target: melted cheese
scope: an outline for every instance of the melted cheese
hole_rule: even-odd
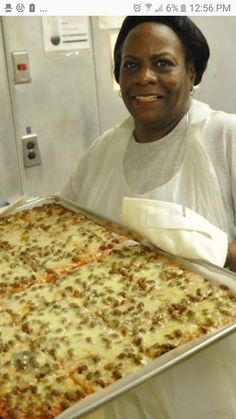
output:
[[[140,245],[128,242],[126,237],[88,219],[85,215],[67,210],[57,205],[48,205],[18,213],[0,221],[0,291],[2,296],[0,311],[0,415],[22,419],[26,417],[37,419],[37,417],[52,418],[91,392],[98,391],[126,375],[130,374],[163,353],[236,320],[236,297],[223,287],[215,285],[196,274],[185,270],[166,257]]]

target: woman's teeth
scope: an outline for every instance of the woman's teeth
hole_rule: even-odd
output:
[[[135,96],[135,99],[139,101],[146,102],[153,102],[158,100],[158,97],[155,95],[151,95],[149,96]]]

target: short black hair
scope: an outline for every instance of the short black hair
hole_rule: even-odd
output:
[[[197,85],[201,82],[202,76],[206,68],[210,54],[209,46],[205,37],[198,27],[191,19],[186,16],[127,16],[124,20],[120,29],[114,48],[114,73],[116,81],[119,83],[119,77],[121,62],[121,53],[124,42],[129,32],[137,25],[142,23],[149,22],[160,23],[169,26],[176,34],[182,43],[184,49],[187,62],[192,62],[195,68],[196,74],[194,85]]]

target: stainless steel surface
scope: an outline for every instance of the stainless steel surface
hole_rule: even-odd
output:
[[[234,323],[222,328],[215,332],[202,337],[194,341],[176,348],[152,361],[146,366],[129,376],[125,377],[108,387],[92,395],[88,396],[77,404],[68,409],[58,416],[58,419],[75,419],[86,416],[100,407],[118,397],[124,394],[161,373],[165,370],[187,359],[207,347],[231,334],[236,332],[236,323]],[[210,280],[229,286],[236,295],[236,274],[221,268],[209,264],[193,263],[182,258],[172,258],[185,267],[205,276]],[[78,205],[62,197],[55,196],[32,199],[14,209],[13,212],[38,206],[50,203],[56,203],[61,205],[66,208],[77,211],[81,209]],[[111,222],[110,221],[95,214],[82,209],[88,216],[96,220],[105,225]],[[111,223],[121,231],[127,232],[127,228]]]
[[[0,209],[0,217],[5,216],[6,216],[12,213],[15,208],[17,208],[24,203],[28,199],[24,196],[22,196],[10,204],[8,203],[2,207]]]
[[[14,120],[12,112],[12,106],[9,88],[9,83],[6,64],[4,40],[2,29],[2,20],[0,17],[0,84],[1,100],[0,123],[0,201],[1,205],[11,201],[11,199],[15,199],[22,194],[22,186],[20,178],[20,172],[18,164],[18,159],[15,136],[14,125]]]
[[[30,167],[38,165],[42,164],[41,163],[41,157],[38,144],[38,139],[37,134],[29,134],[31,135],[26,135],[21,138],[22,142],[23,159],[25,168],[26,167]]]
[[[45,52],[42,25],[42,16],[6,16],[1,18],[3,23],[4,39],[10,87],[12,94],[12,101],[14,108],[14,116],[18,151],[20,158],[21,175],[24,182],[23,192],[30,196],[35,195],[39,196],[53,194],[57,192],[66,181],[72,169],[91,143],[100,134],[96,87],[96,78],[92,45],[88,48],[71,51]],[[41,156],[43,164],[28,168],[23,165],[21,138],[25,133],[28,126],[32,126],[32,131],[38,134]],[[11,51],[25,51],[29,53],[32,83],[14,84]],[[6,121],[10,118],[6,115]]]
[[[27,51],[14,51],[16,52],[12,52],[12,60],[14,79],[14,83],[17,84],[26,83],[30,83],[31,81],[29,63],[29,56]]]
[[[96,16],[91,17],[92,29],[92,34],[94,49],[94,62],[96,70],[96,82],[99,114],[101,130],[102,132],[126,119],[129,115],[127,110],[119,94],[119,89],[114,91],[113,62],[111,42],[111,36],[114,34],[118,34],[119,29],[110,27],[106,29],[101,29],[99,20],[101,19]]]

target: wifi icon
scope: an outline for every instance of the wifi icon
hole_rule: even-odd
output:
[[[151,11],[150,10],[152,6],[153,5],[149,3],[145,5],[147,9],[147,11]]]

